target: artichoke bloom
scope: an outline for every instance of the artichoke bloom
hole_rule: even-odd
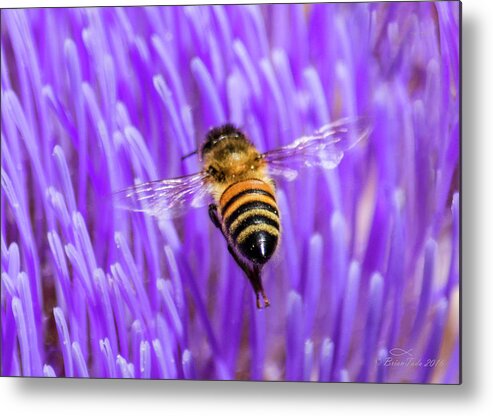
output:
[[[460,382],[459,295],[459,91],[459,2],[210,6],[1,10],[1,313],[2,327],[1,372],[2,376],[321,381],[454,384]],[[110,194],[135,183],[198,172],[201,163],[194,157],[180,159],[197,148],[208,129],[229,121],[241,127],[261,151],[281,146],[338,118],[369,115],[374,127],[368,140],[347,153],[337,170],[304,169],[295,182],[277,182],[283,241],[264,271],[264,286],[273,306],[258,312],[249,283],[226,249],[226,242],[209,220],[207,209],[196,209],[175,220],[160,220],[116,208]]]

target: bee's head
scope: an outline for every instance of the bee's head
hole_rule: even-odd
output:
[[[200,154],[202,161],[205,155],[211,151],[216,145],[224,139],[229,138],[237,138],[244,139],[243,133],[236,127],[232,124],[228,123],[218,127],[214,128],[209,131],[203,144],[200,150]]]

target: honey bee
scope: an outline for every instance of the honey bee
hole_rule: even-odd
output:
[[[332,169],[338,166],[346,152],[370,134],[371,128],[366,118],[351,119],[342,119],[322,127],[311,135],[301,137],[286,146],[260,153],[243,132],[232,124],[225,124],[210,130],[200,148],[185,157],[198,153],[203,167],[201,171],[191,175],[139,184],[115,193],[115,200],[120,207],[136,211],[140,211],[159,218],[172,218],[185,213],[188,208],[208,205],[210,220],[219,229],[226,241],[229,252],[250,281],[256,297],[257,308],[262,309],[261,296],[265,307],[271,305],[262,285],[261,273],[264,266],[276,251],[281,234],[280,210],[277,204],[274,179],[294,180],[302,167],[317,167]]]

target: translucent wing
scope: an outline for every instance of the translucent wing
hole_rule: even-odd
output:
[[[194,174],[171,179],[142,183],[122,190],[113,194],[115,205],[120,208],[141,212],[164,219],[173,218],[182,215],[191,208],[195,208],[203,206],[208,203],[210,195],[210,189],[209,184],[205,181],[207,174],[203,172],[199,172]]]
[[[296,178],[299,169],[303,167],[320,167],[326,169],[332,169],[338,166],[343,157],[345,152],[353,147],[360,142],[368,137],[371,132],[371,124],[368,118],[359,117],[361,118],[342,119],[322,127],[309,136],[302,136],[290,144],[267,152],[262,155],[263,159],[267,162],[271,176],[280,177],[288,180],[292,180]]]

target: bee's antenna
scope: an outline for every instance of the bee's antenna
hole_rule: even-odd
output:
[[[198,153],[198,149],[195,149],[195,150],[183,156],[182,157],[181,159],[182,161],[189,157]]]

